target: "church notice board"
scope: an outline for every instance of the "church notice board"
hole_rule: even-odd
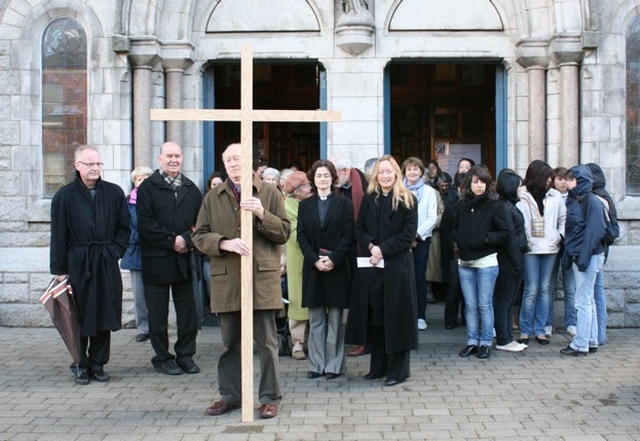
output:
[[[435,151],[437,160],[440,168],[448,173],[453,177],[457,171],[457,166],[460,159],[465,158],[470,158],[477,164],[481,163],[482,153],[482,143],[461,143],[439,142],[435,142]]]

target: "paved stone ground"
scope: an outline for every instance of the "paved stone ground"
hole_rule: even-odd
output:
[[[526,440],[607,441],[640,440],[640,329],[609,329],[609,344],[585,359],[564,358],[558,351],[568,343],[567,335],[557,331],[547,347],[533,342],[523,354],[493,352],[489,360],[459,358],[457,354],[465,342],[463,327],[447,332],[442,325],[442,308],[437,304],[428,319],[429,329],[421,333],[420,349],[411,355],[411,378],[402,385],[385,389],[380,381],[365,381],[358,378],[368,371],[368,356],[348,360],[348,374],[335,380],[306,379],[307,362],[281,357],[281,380],[284,397],[278,418],[256,421],[242,424],[240,410],[220,417],[207,417],[203,411],[217,396],[217,376],[215,365],[221,347],[218,328],[206,328],[199,339],[196,360],[202,370],[201,374],[170,377],[154,372],[149,361],[153,353],[149,343],[135,343],[135,330],[122,330],[113,335],[112,359],[105,370],[112,375],[111,383],[75,386],[69,373],[67,352],[55,329],[0,328],[0,440],[179,440],[183,441],[210,440],[438,440]]]

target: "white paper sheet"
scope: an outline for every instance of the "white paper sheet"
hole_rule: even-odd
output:
[[[373,267],[380,268],[384,268],[384,259],[380,259],[380,260],[375,266],[370,263],[370,258],[366,257],[358,257],[357,260],[357,267],[360,268],[369,268]]]

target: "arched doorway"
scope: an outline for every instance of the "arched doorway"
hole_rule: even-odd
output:
[[[494,176],[496,171],[506,166],[506,140],[504,136],[505,108],[502,97],[504,91],[502,85],[504,74],[502,66],[496,63],[445,63],[394,61],[387,66],[385,73],[385,150],[401,162],[409,156],[416,156],[426,163],[431,160],[437,160],[442,169],[453,176],[456,170],[458,158],[469,157],[488,166]]]
[[[294,63],[262,60],[254,63],[254,109],[282,109],[313,110],[325,107],[323,98],[325,78],[325,72],[321,65],[315,61]],[[313,123],[272,123],[254,123],[254,155],[266,160],[270,166],[280,169],[298,162],[305,170],[312,162],[321,157],[325,148],[323,124]],[[237,61],[211,63],[205,74],[205,108],[235,109],[240,107],[240,65]],[[227,145],[240,140],[240,124],[233,122],[205,123],[204,143],[205,147],[205,175],[214,170],[222,171],[221,153]]]

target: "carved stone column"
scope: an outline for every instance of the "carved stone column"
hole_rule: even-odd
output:
[[[166,81],[166,109],[177,109],[183,107],[183,77],[184,71],[192,65],[194,61],[194,47],[190,43],[179,42],[175,43],[163,43],[162,48],[162,65],[165,71]],[[175,142],[182,146],[182,128],[183,122],[179,121],[168,121],[166,139],[168,141]]]
[[[537,159],[546,160],[546,69],[549,63],[549,58],[547,54],[548,42],[544,41],[525,41],[520,43],[518,60],[516,61],[527,69],[528,83],[528,110],[529,114],[528,123],[528,140],[529,162]]]
[[[553,57],[560,70],[560,88],[561,98],[560,102],[561,126],[560,148],[558,154],[558,166],[570,167],[579,163],[580,159],[580,120],[579,101],[580,91],[579,87],[580,81],[579,75],[580,67],[584,54],[581,49],[579,36],[572,41],[554,41],[554,48]]]
[[[133,69],[133,150],[134,168],[140,166],[153,166],[150,116],[152,88],[152,70],[159,60],[156,38],[131,39],[131,51],[128,57]]]

